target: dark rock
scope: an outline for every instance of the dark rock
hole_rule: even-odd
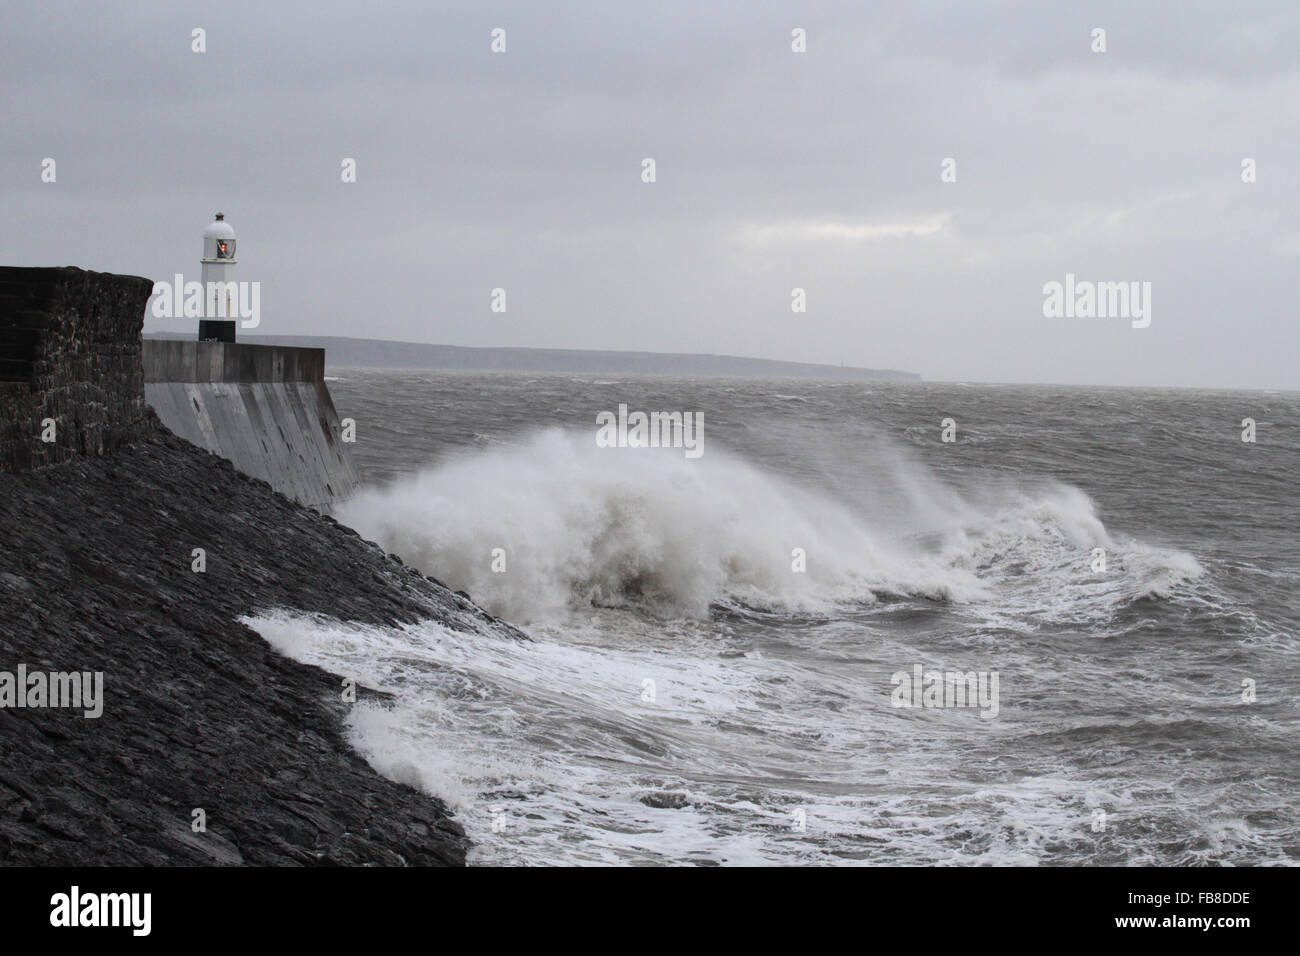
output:
[[[45,865],[168,864],[337,865],[464,864],[466,840],[442,802],[376,774],[344,740],[340,678],[281,656],[236,618],[278,606],[381,626],[434,618],[451,629],[484,631],[486,640],[524,637],[429,579],[397,572],[383,551],[327,517],[293,503],[261,484],[236,481],[224,462],[161,430],[103,456],[0,479],[0,669],[104,671],[104,714],[95,720],[64,709],[0,709],[0,863]],[[207,550],[207,573],[192,572],[189,552],[197,546]],[[191,814],[196,807],[206,812],[207,833],[192,833]]]
[[[691,805],[685,794],[666,791],[657,791],[643,795],[640,799],[641,803],[652,808],[663,809],[681,809]]]

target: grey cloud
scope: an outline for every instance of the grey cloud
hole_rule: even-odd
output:
[[[264,332],[355,335],[459,344],[703,351],[905,368],[939,379],[1297,387],[1292,281],[1300,263],[1298,10],[1288,0],[1271,3],[999,5],[810,3],[598,3],[222,5],[33,5],[8,12],[0,46],[4,73],[0,163],[7,217],[17,231],[5,263],[77,265],[163,277],[197,270],[200,232],[218,208],[239,230],[241,277],[263,281]],[[1152,328],[1042,317],[1042,285],[1071,271],[1091,278],[1150,280],[1155,286]],[[493,26],[508,29],[509,53],[493,57],[487,46]],[[508,315],[488,312],[489,291],[509,289]],[[809,313],[789,312],[791,287],[808,289]],[[208,54],[189,52],[191,27],[208,29]],[[789,30],[808,29],[809,53],[790,53]],[[339,182],[342,157],[358,159],[359,183]],[[1089,52],[1092,27],[1108,29],[1108,53]],[[658,161],[658,183],[638,181],[642,156]],[[958,183],[939,183],[939,162],[957,158]],[[39,162],[57,158],[58,184],[41,184]],[[1240,183],[1239,162],[1257,158],[1259,182]]]

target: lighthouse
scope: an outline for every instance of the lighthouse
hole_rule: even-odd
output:
[[[199,341],[234,342],[237,311],[240,304],[234,278],[236,241],[234,229],[225,220],[223,213],[218,212],[203,233],[203,256],[201,260],[201,276],[204,293],[204,317],[199,320]]]

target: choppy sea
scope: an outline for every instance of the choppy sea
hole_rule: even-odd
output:
[[[356,460],[367,486],[336,517],[528,632],[530,643],[425,625],[385,630],[265,608],[252,624],[280,650],[393,693],[393,704],[354,707],[350,739],[379,771],[447,799],[473,840],[472,863],[871,864],[1297,864],[1300,848],[1300,393],[504,375],[347,370],[330,373],[338,413],[357,421]],[[597,446],[597,414],[628,409],[703,415],[703,450]],[[1255,442],[1242,441],[1244,419],[1254,420]]]

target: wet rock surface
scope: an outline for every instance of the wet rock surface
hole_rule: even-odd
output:
[[[104,672],[103,716],[89,720],[77,709],[4,707],[0,717],[0,863],[49,865],[112,864],[400,865],[464,864],[466,837],[440,801],[377,775],[344,740],[342,678],[282,657],[237,617],[277,606],[379,625],[435,619],[451,628],[497,632],[486,640],[521,636],[445,587],[396,561],[333,520],[296,504],[153,424],[144,438],[109,453],[25,474],[0,474],[0,670]],[[191,570],[195,547],[206,551],[206,571]],[[195,809],[206,814],[206,833],[192,830]]]

